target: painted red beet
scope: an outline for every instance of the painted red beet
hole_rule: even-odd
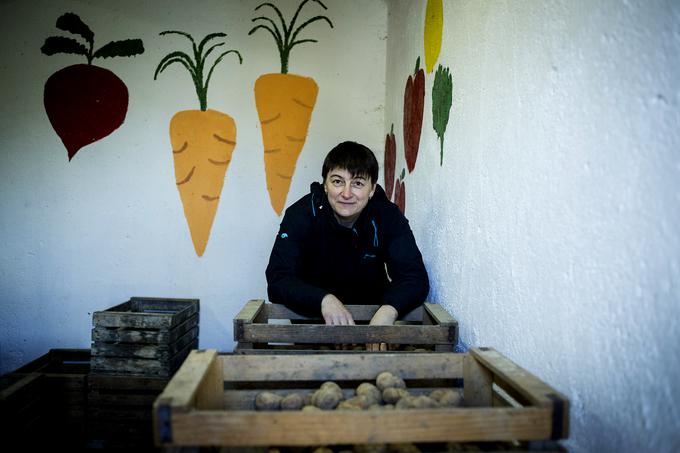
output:
[[[127,112],[128,102],[128,90],[124,83],[112,72],[101,67],[85,64],[77,64],[62,69],[53,74],[45,83],[44,96],[44,106],[52,126],[61,139],[67,149],[69,160],[83,147],[109,135],[123,123]]]
[[[425,90],[425,77],[424,70],[419,67],[420,63],[420,59],[418,56],[413,76],[409,75],[405,88],[404,99],[403,122],[404,148],[406,162],[409,173],[413,171],[415,167],[417,158],[422,127],[424,106]]]
[[[395,202],[399,208],[402,213],[405,214],[405,185],[404,180],[398,179],[396,183],[395,190]]]
[[[396,142],[393,130],[395,126],[392,124],[390,133],[386,135],[384,162],[384,177],[385,191],[388,199],[392,200],[392,196],[394,188],[396,157]]]

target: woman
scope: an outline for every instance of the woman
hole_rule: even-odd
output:
[[[428,276],[407,220],[395,205],[388,200],[383,189],[377,184],[378,162],[370,149],[356,142],[342,142],[329,152],[322,167],[323,186],[317,182],[311,185],[310,192],[287,209],[274,245],[266,271],[269,301],[282,303],[294,311],[309,316],[322,315],[327,325],[354,325],[354,320],[344,305],[381,305],[369,323],[373,325],[392,325],[398,317],[421,305],[429,292]]]

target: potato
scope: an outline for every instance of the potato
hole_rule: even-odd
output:
[[[279,410],[281,402],[283,398],[282,396],[269,392],[260,392],[256,397],[255,402],[255,406],[256,410]]]
[[[338,405],[338,409],[349,410],[361,410],[366,409],[372,404],[367,397],[363,395],[358,395],[345,401],[343,401]]]
[[[319,447],[312,451],[314,452],[311,453],[333,453],[333,450],[327,447]]]
[[[336,383],[332,381],[329,381],[325,382],[321,385],[320,389],[328,389],[339,392],[341,394],[342,394],[342,390],[340,386]]]
[[[439,389],[431,392],[430,397],[437,401],[441,406],[446,407],[453,407],[461,405],[462,398],[461,393],[457,391],[452,389]]]
[[[354,445],[354,449],[355,453],[386,453],[388,447],[384,444],[364,444],[362,445]]]
[[[315,391],[312,397],[312,404],[317,407],[324,410],[331,410],[335,408],[343,398],[343,395],[336,383],[331,383],[337,387],[337,390],[332,386],[322,386],[319,390]]]
[[[414,401],[415,397],[410,395],[401,398],[397,401],[395,405],[395,409],[413,409],[414,407]]]
[[[421,450],[415,445],[411,443],[400,443],[398,444],[392,444],[388,445],[388,453],[421,453]]]
[[[304,403],[304,399],[303,399],[302,395],[295,393],[285,396],[281,401],[280,406],[282,410],[299,410],[303,407]]]
[[[366,396],[371,403],[372,404],[380,404],[382,401],[382,393],[375,385],[366,382],[359,385],[356,390],[356,394]]]
[[[421,396],[414,397],[412,401],[413,408],[418,409],[422,409],[435,408],[439,407],[439,403],[435,400],[425,395],[419,395]]]
[[[382,372],[377,376],[376,380],[376,384],[379,389],[383,391],[387,388],[407,388],[404,381],[400,376],[396,376],[389,372]]]
[[[321,411],[321,409],[315,406],[311,405],[305,405],[302,409],[303,412],[308,412]]]
[[[409,392],[405,389],[401,388],[394,388],[390,387],[392,388],[387,388],[383,391],[382,396],[384,402],[390,404],[394,404],[402,398],[408,396],[410,396]]]
[[[308,406],[313,405],[312,401],[313,393],[308,393],[303,396],[303,406]]]

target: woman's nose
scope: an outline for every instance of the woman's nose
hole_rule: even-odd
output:
[[[341,195],[345,198],[350,198],[352,195],[351,186],[349,185],[345,185],[342,190],[341,193]]]

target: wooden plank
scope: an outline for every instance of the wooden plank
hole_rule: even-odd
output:
[[[234,322],[252,323],[257,316],[264,308],[265,302],[261,300],[249,300],[246,304],[234,318]]]
[[[190,350],[197,348],[198,344],[198,339],[194,338],[192,341],[176,354],[172,356],[163,355],[153,359],[133,357],[119,357],[97,356],[92,356],[92,372],[99,374],[134,375],[164,377],[170,377],[173,373],[183,362]]]
[[[366,325],[344,326],[310,325],[296,325],[252,324],[243,326],[243,334],[237,341],[257,343],[272,343],[276,342],[291,343],[330,343],[335,344],[350,343],[378,343],[382,342],[393,344],[451,344],[450,333],[447,327],[406,325],[402,326],[372,326]]]
[[[495,350],[491,348],[475,348],[470,350],[470,354],[494,374],[498,376],[533,405],[542,406],[552,406],[553,399],[547,395],[558,395],[565,399],[563,395],[559,395],[557,391]]]
[[[492,406],[493,400],[492,384],[493,382],[493,374],[478,361],[474,355],[466,354],[464,361],[464,395],[465,405],[469,407],[487,407]]]
[[[92,352],[93,356],[102,357],[121,357],[168,360],[193,341],[198,337],[198,327],[194,327],[178,340],[172,343],[166,344],[130,343],[118,343],[95,341],[92,346]]]
[[[310,320],[315,319],[319,320],[319,324],[324,324],[321,315],[312,318],[298,314],[281,304],[267,303],[264,305],[268,319]],[[345,305],[350,312],[355,320],[364,321],[369,321],[380,305]],[[401,319],[407,321],[422,321],[422,307],[418,307],[408,313]]]
[[[121,376],[96,374],[89,374],[88,383],[89,390],[105,391],[128,392],[143,391],[145,392],[158,391],[159,394],[165,387],[170,380],[166,378]]]
[[[184,322],[172,329],[143,330],[121,327],[116,328],[96,327],[92,328],[92,341],[112,342],[115,341],[119,342],[152,344],[170,344],[194,328],[198,326],[199,320],[198,314],[195,314]]]
[[[250,300],[240,311],[233,320],[233,332],[234,340],[237,341],[242,340],[244,335],[244,329],[253,323],[256,317],[264,311],[264,300]]]
[[[213,360],[208,366],[201,383],[196,393],[195,402],[194,407],[201,410],[222,409],[223,400],[224,383],[222,369],[222,365],[219,360]]]
[[[429,303],[424,303],[423,307],[426,313],[431,316],[434,321],[434,325],[457,325],[458,321],[444,309],[441,305],[437,304]]]
[[[297,446],[419,442],[446,442],[544,439],[550,434],[549,410],[544,408],[471,408],[457,409],[370,411],[275,412],[233,411],[194,411],[186,413],[172,413],[172,445],[203,446],[219,445],[226,446]]]
[[[160,405],[169,405],[175,410],[187,410],[194,407],[196,396],[204,379],[211,370],[211,365],[218,360],[217,350],[212,349],[206,350],[196,350],[191,352],[182,365],[172,378],[162,393],[157,399],[154,405],[155,408]]]
[[[60,373],[85,374],[89,371],[90,349],[50,349],[47,353],[19,368],[14,372],[19,374],[26,373],[37,372],[50,373]]]
[[[569,400],[563,395],[492,348],[475,348],[470,351],[472,356],[501,379],[496,382],[502,382],[506,384],[515,392],[535,406],[546,407],[552,411],[553,431],[551,439],[567,438],[569,433]]]
[[[117,307],[103,311],[98,311],[93,313],[93,325],[96,327],[121,327],[167,329],[180,324],[198,312],[199,306],[197,299],[192,303],[174,301],[166,298],[165,303],[161,303],[161,299],[155,299],[147,303],[148,299],[134,298],[136,303],[128,306],[130,310],[124,311],[116,311]],[[160,312],[141,312],[140,310],[157,310]],[[136,307],[138,311],[133,311]]]
[[[447,353],[436,354],[404,353],[398,354],[364,352],[363,354],[340,355],[315,354],[297,355],[220,355],[223,371],[224,381],[251,381],[255,382],[268,381],[302,381],[374,379],[381,371],[390,371],[406,379],[453,379],[463,377],[463,354]]]

